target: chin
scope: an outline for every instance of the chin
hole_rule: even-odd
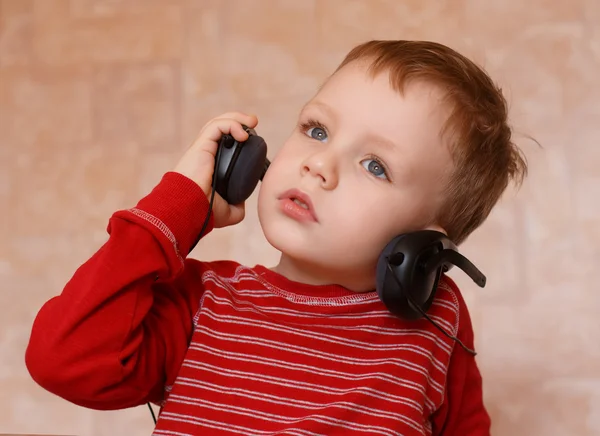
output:
[[[259,221],[261,225],[264,236],[268,243],[274,248],[284,254],[291,257],[301,259],[314,257],[314,244],[307,240],[306,236],[302,235],[286,222],[284,217],[272,216],[276,214],[269,214],[269,216],[259,213]]]
[[[302,268],[306,274],[314,276],[316,282],[334,283],[355,291],[361,291],[370,290],[374,287],[376,262],[370,262],[364,259],[355,257],[348,257],[348,250],[338,250],[332,249],[331,243],[307,239],[306,235],[294,231],[284,222],[276,222],[270,221],[264,217],[260,218],[264,235],[269,244],[294,263]]]

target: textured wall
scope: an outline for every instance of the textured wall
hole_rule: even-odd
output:
[[[298,109],[353,45],[371,38],[433,39],[453,46],[483,64],[504,87],[511,104],[512,119],[530,163],[530,177],[517,196],[511,190],[487,222],[462,249],[488,274],[489,285],[481,291],[457,272],[452,274],[462,286],[474,319],[487,400],[496,435],[592,436],[600,434],[600,296],[594,274],[600,266],[600,0],[499,0],[259,0],[0,0],[0,315],[0,432],[62,433],[84,435],[149,435],[152,421],[146,408],[106,413],[88,411],[69,404],[43,391],[30,380],[22,360],[33,316],[44,301],[59,292],[73,271],[106,240],[105,226],[112,211],[134,205],[174,163],[207,119],[231,108],[259,114],[259,132],[268,140],[271,157],[293,126]],[[248,217],[241,225],[211,234],[192,255],[204,259],[233,258],[243,262],[273,264],[277,255],[262,238],[253,197],[248,206]],[[542,150],[524,136],[532,135],[544,146]]]

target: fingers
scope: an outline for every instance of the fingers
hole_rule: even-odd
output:
[[[233,225],[238,223],[242,221],[244,219],[245,215],[245,205],[243,202],[242,204],[236,205],[230,205],[229,208],[230,215],[229,216],[229,225]]]
[[[241,124],[245,125],[250,128],[255,128],[258,123],[258,118],[254,115],[245,114],[240,112],[228,112],[217,117],[217,119],[231,119],[236,121]]]
[[[237,224],[243,220],[245,216],[245,204],[231,205],[226,202],[218,193],[216,193],[213,207],[214,219],[214,224],[215,228],[220,228]]]
[[[245,141],[248,137],[248,133],[243,129],[242,125],[246,125],[247,127],[254,128],[258,123],[257,117],[253,115],[248,115],[238,112],[229,112],[231,113],[226,113],[210,121],[203,129],[201,135],[202,136],[206,134],[205,138],[209,140],[217,142],[223,134],[230,134],[238,141]]]
[[[214,173],[215,157],[219,141],[224,134],[228,134],[240,142],[246,141],[249,135],[244,129],[243,125],[254,129],[258,123],[258,117],[237,112],[228,112],[208,122],[202,129],[199,135],[180,161],[175,170],[193,180],[200,186],[207,195],[211,192],[212,180]],[[215,216],[215,227],[223,227],[236,224],[242,221],[245,215],[244,205],[229,205],[216,193],[213,209]]]

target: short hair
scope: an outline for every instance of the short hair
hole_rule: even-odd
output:
[[[454,165],[454,169],[445,189],[445,197],[435,217],[435,221],[442,226],[455,243],[460,244],[477,228],[483,223],[511,181],[520,186],[527,173],[527,164],[525,158],[512,139],[512,131],[508,123],[508,106],[501,90],[483,69],[467,58],[449,47],[435,42],[395,40],[375,40],[358,45],[349,52],[335,71],[354,61],[368,61],[368,72],[373,76],[386,71],[389,75],[391,88],[401,93],[410,81],[425,81],[437,86],[444,92],[445,103],[449,104],[450,114],[440,134],[447,136]]]

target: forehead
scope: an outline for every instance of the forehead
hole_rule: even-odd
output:
[[[396,135],[400,132],[411,132],[438,139],[440,131],[448,116],[448,112],[442,101],[444,95],[438,87],[423,81],[417,81],[407,84],[402,93],[392,89],[388,72],[383,72],[373,77],[367,71],[367,64],[354,62],[345,66],[331,77],[318,92],[312,102],[330,107],[340,118],[344,118],[356,125],[378,130],[382,134]],[[426,125],[428,129],[421,129]]]

